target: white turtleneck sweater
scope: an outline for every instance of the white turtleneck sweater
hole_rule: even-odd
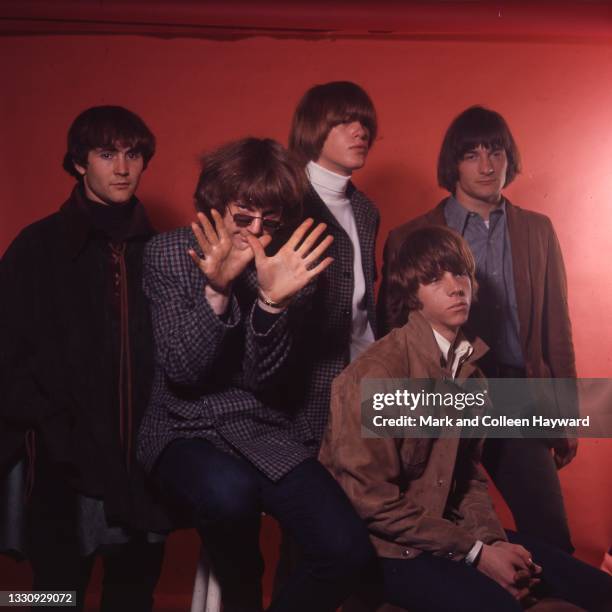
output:
[[[343,176],[330,171],[312,161],[307,164],[306,171],[313,188],[329,209],[349,237],[353,247],[353,277],[352,320],[350,354],[351,361],[374,341],[374,335],[367,316],[366,301],[366,288],[359,240],[353,211],[346,193],[350,176]]]

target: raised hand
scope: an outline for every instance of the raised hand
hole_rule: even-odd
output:
[[[235,278],[241,273],[253,258],[253,248],[240,249],[236,248],[219,212],[213,208],[211,212],[214,223],[214,228],[206,216],[201,212],[196,215],[200,224],[193,222],[191,227],[197,241],[204,256],[200,258],[193,249],[189,249],[188,253],[194,262],[205,275],[211,288],[220,294],[227,295]],[[262,250],[271,240],[270,236],[263,236],[259,238],[252,237],[253,242],[257,244]]]
[[[320,223],[307,235],[308,231],[313,224],[313,219],[307,219],[295,230],[289,239],[274,256],[269,257],[265,254],[263,246],[254,236],[248,236],[249,244],[254,254],[259,288],[263,296],[272,302],[279,304],[285,303],[309,282],[321,273],[333,262],[333,258],[327,257],[315,265],[317,261],[333,242],[333,236],[328,235],[316,246],[314,246],[327,227],[324,223]]]

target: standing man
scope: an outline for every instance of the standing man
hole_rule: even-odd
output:
[[[476,260],[479,297],[470,314],[469,327],[490,346],[491,352],[480,365],[488,377],[527,378],[575,378],[576,373],[568,306],[566,276],[560,247],[551,222],[546,216],[514,206],[501,192],[520,172],[519,151],[502,115],[475,105],[462,113],[451,124],[443,141],[438,162],[438,184],[452,194],[431,211],[393,230],[389,235],[385,248],[382,286],[377,310],[386,330],[406,323],[390,302],[390,272],[394,267],[399,246],[410,232],[423,225],[442,224],[455,229],[467,240]],[[485,442],[483,463],[511,509],[519,531],[541,539],[567,552],[573,551],[557,470],[570,462],[576,454],[576,439],[537,440],[533,439],[490,439]]]
[[[303,216],[327,224],[327,230],[335,239],[326,253],[335,260],[317,279],[311,315],[305,323],[299,361],[291,381],[291,403],[304,409],[311,431],[313,447],[318,450],[327,423],[332,381],[348,364],[375,340],[376,330],[374,283],[376,278],[375,243],[380,220],[377,208],[351,181],[353,172],[363,167],[377,132],[377,120],[375,108],[368,94],[357,84],[345,80],[313,86],[305,93],[295,111],[289,137],[289,147],[305,168],[310,187],[303,204]],[[292,567],[298,566],[300,552],[283,536],[280,561],[276,577],[276,588],[285,581]]]
[[[28,441],[31,493],[28,504],[28,555],[33,568],[33,590],[77,590],[77,609],[84,609],[84,594],[97,553],[103,554],[104,575],[101,610],[151,611],[154,589],[160,574],[164,546],[161,532],[168,526],[161,510],[154,501],[135,458],[135,436],[148,401],[152,371],[152,338],[149,311],[142,289],[142,256],[145,243],[154,234],[143,207],[134,195],[140,179],[155,151],[155,137],[139,116],[120,106],[103,106],[87,109],[76,118],[68,133],[64,169],[78,181],[61,210],[25,228],[9,247],[2,261],[0,283],[3,299],[1,325],[4,386],[0,420],[9,447],[15,449],[18,437]]]
[[[364,166],[377,132],[377,119],[373,104],[367,93],[355,83],[339,81],[314,86],[305,93],[294,114],[288,145],[305,166],[310,185],[304,204],[304,217],[311,217],[317,222],[325,222],[334,240],[327,253],[335,262],[318,277],[309,331],[304,334],[304,345],[299,364],[302,385],[296,385],[296,401],[306,406],[313,437],[320,443],[327,421],[332,380],[376,338],[374,283],[376,278],[375,245],[380,215],[374,205],[351,181],[352,173]]]

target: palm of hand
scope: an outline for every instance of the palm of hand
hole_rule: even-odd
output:
[[[313,219],[307,219],[295,230],[289,240],[274,256],[268,257],[261,246],[254,238],[250,237],[249,242],[254,253],[258,284],[260,290],[269,300],[280,304],[293,296],[309,282],[325,270],[334,261],[330,256],[321,261],[317,262],[333,241],[332,235],[327,236],[317,244],[326,228],[324,223],[318,224],[316,228],[307,235],[313,223]]]
[[[234,279],[243,271],[254,255],[251,248],[241,249],[236,248],[231,236],[225,227],[221,216],[215,209],[211,213],[214,223],[214,227],[202,212],[197,215],[199,223],[192,223],[191,228],[203,254],[203,258],[199,257],[192,248],[188,251],[190,256],[202,273],[206,275],[210,287],[220,293],[226,294],[229,290]]]
[[[211,250],[202,261],[200,268],[207,278],[209,283],[213,289],[223,293],[227,291],[232,282],[246,267],[253,257],[253,253],[250,248],[242,250],[237,249],[232,243],[231,238],[226,240],[222,240],[216,245]]]
[[[283,299],[286,295],[292,295],[306,284],[310,279],[305,261],[295,250],[285,245],[276,255],[260,259],[256,264],[258,284],[261,290],[274,301]]]

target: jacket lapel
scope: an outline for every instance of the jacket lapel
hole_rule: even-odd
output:
[[[426,213],[425,217],[428,223],[432,225],[447,225],[446,220],[444,213],[444,209],[447,199],[445,198],[432,210]]]
[[[311,217],[315,219],[315,224],[319,222],[324,222],[329,226],[333,226],[339,230],[344,231],[333,214],[325,204],[311,185],[309,191],[305,199],[303,215],[304,218]]]
[[[506,210],[512,254],[513,273],[518,311],[520,340],[524,356],[527,356],[528,339],[530,335],[532,296],[532,286],[530,278],[530,225],[524,218],[521,209],[513,205],[506,199]]]

